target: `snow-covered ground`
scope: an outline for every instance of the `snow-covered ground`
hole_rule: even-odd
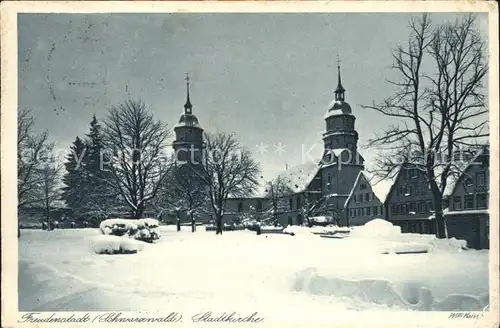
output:
[[[249,310],[289,322],[346,310],[482,310],[488,303],[488,251],[461,250],[453,244],[449,247],[436,247],[436,241],[430,236],[406,236],[404,240],[386,240],[379,238],[364,238],[362,232],[342,239],[326,238],[310,233],[310,228],[297,228],[295,236],[284,234],[258,234],[248,231],[231,231],[218,236],[199,227],[193,234],[188,226],[178,233],[175,226],[160,226],[162,238],[151,244],[144,243],[144,249],[136,254],[120,255],[97,255],[92,249],[92,240],[101,234],[98,229],[80,229],[47,231],[35,230],[23,230],[19,245],[19,311],[106,311],[110,310],[139,311],[198,309]],[[412,250],[412,240],[417,240],[416,245],[425,245],[428,253],[394,255],[391,244]],[[286,314],[281,310],[286,303]],[[389,250],[387,254],[382,254],[382,250]]]

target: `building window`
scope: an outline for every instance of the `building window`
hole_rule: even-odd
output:
[[[369,193],[369,201],[373,201],[373,193]]]
[[[394,204],[392,204],[391,207],[391,213],[395,215],[398,215],[398,206]]]
[[[301,208],[301,195],[297,195],[296,203],[297,205],[297,209]]]
[[[476,194],[476,207],[479,209],[484,209],[488,208],[488,195],[484,193],[480,194]]]
[[[384,205],[380,206],[380,214],[383,215],[384,215],[384,206],[382,206]]]
[[[331,183],[332,177],[330,173],[328,173],[327,178],[327,186],[328,190],[331,190]]]
[[[461,210],[461,204],[462,206],[461,202],[462,204],[461,196],[454,196],[453,198],[454,210]]]
[[[445,198],[447,199],[443,199],[442,204],[443,209],[448,208],[449,206],[449,200],[450,202],[449,198]]]
[[[410,176],[413,180],[414,179],[418,177],[418,171],[415,169],[410,169]]]
[[[474,205],[474,196],[472,195],[465,195],[464,198],[464,209],[473,209]]]
[[[482,173],[477,173],[476,176],[476,186],[485,186],[485,176],[484,172],[480,172]]]
[[[467,186],[472,186],[473,184],[473,179],[470,177],[466,177],[464,183]]]
[[[378,207],[373,207],[373,213],[374,215],[378,215]]]
[[[362,190],[367,188],[366,184],[362,183],[360,186],[361,191]]]
[[[293,210],[293,201],[291,197],[289,200],[289,206],[290,210]]]
[[[412,212],[416,213],[417,209],[416,210],[417,204],[414,202],[413,202],[409,204],[409,210]]]
[[[420,195],[426,195],[428,190],[428,187],[425,185],[421,185],[420,190]]]
[[[418,207],[418,212],[420,213],[424,213],[425,209],[425,203],[423,202],[419,202]]]
[[[408,213],[408,209],[406,204],[402,204],[401,207],[402,205],[401,210],[401,214],[406,214]]]
[[[405,196],[411,196],[413,192],[413,186],[409,185],[408,187],[407,185]]]
[[[361,208],[358,208],[357,211],[358,215],[356,216],[362,216]]]
[[[365,193],[365,201],[368,202],[369,200],[369,193]]]
[[[240,202],[238,204],[238,212],[243,212],[243,204],[244,203]]]
[[[257,201],[257,207],[256,205],[257,209],[257,212],[262,212],[262,201],[260,200]]]
[[[433,207],[433,202],[431,201],[427,201],[425,204],[425,212],[432,212],[434,210]]]

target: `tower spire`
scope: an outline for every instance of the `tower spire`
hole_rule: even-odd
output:
[[[338,53],[337,55],[337,59],[338,77],[338,83],[337,87],[335,91],[335,100],[338,101],[344,101],[345,97],[345,90],[342,85],[341,80],[340,65],[341,61]]]
[[[184,106],[185,110],[185,113],[189,113],[190,114],[192,109],[192,105],[190,101],[190,82],[189,84],[190,79],[188,73],[186,73],[186,79],[185,77],[187,89],[187,97],[186,102]]]

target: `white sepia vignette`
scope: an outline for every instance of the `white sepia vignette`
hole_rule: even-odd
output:
[[[297,322],[264,320],[252,324],[269,327],[329,327],[333,326],[346,327],[354,326],[397,327],[427,326],[432,327],[450,326],[463,327],[490,327],[497,326],[499,322],[499,227],[498,223],[499,207],[499,181],[498,121],[499,117],[498,34],[498,4],[493,1],[361,1],[357,2],[341,1],[297,2],[273,1],[249,2],[251,1],[163,2],[130,1],[126,2],[36,2],[2,2],[1,29],[1,71],[1,168],[2,236],[1,240],[2,254],[2,326],[9,327],[25,326],[18,321],[24,314],[18,311],[17,296],[18,265],[17,224],[16,173],[16,153],[17,63],[17,13],[30,13],[56,12],[65,13],[89,13],[112,12],[128,13],[177,12],[190,13],[247,12],[251,13],[276,12],[302,13],[313,12],[487,12],[489,27],[489,89],[491,164],[495,169],[490,171],[491,219],[495,224],[490,225],[491,246],[489,256],[490,288],[490,308],[480,315],[471,319],[449,320],[450,312],[400,312],[354,311],[335,313],[329,313],[328,317],[318,318],[313,322]],[[86,325],[105,326],[105,322],[93,319],[107,316],[106,312],[89,312],[90,321],[84,324],[76,323],[68,326],[77,327]],[[177,310],[168,308],[160,313],[148,313],[149,316],[166,318]],[[197,326],[192,322],[176,323],[167,321],[164,325]],[[141,316],[145,313],[124,312],[123,316]],[[57,315],[68,317],[74,313],[59,312]],[[263,299],[259,301],[272,304],[273,299]],[[38,323],[42,327],[50,327],[51,323]],[[84,317],[86,313],[75,313],[75,317]],[[227,309],[211,309],[222,313]],[[286,305],[283,305],[282,312],[287,313]],[[193,313],[202,311],[194,308]],[[249,316],[253,309],[247,309]]]

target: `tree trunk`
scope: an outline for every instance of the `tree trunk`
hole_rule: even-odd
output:
[[[443,239],[447,238],[446,233],[445,220],[442,211],[437,211],[435,212],[436,228],[436,237],[442,239]]]
[[[191,224],[193,234],[194,233],[196,228],[194,216],[194,215],[191,211],[190,215],[191,219]]]
[[[144,203],[140,203],[137,207],[135,211],[134,212],[134,219],[138,219],[142,218],[142,217],[144,210]]]
[[[181,230],[180,221],[180,211],[176,211],[176,221],[177,231],[180,231]]]
[[[51,229],[53,228],[52,226],[50,218],[50,206],[47,194],[46,196],[45,203],[47,227],[47,231],[53,230]]]
[[[440,239],[444,239],[447,238],[446,233],[445,221],[444,219],[442,207],[442,203],[441,196],[437,197],[433,197],[434,199],[434,206],[435,212],[434,214],[436,222],[436,237]]]
[[[222,234],[222,216],[218,215],[217,214],[216,223],[216,234]]]

